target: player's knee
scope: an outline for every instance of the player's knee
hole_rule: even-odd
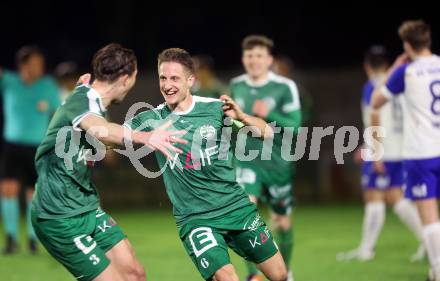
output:
[[[217,270],[213,278],[214,281],[239,281],[238,275],[236,274],[235,270],[227,268],[222,268],[218,270]]]
[[[141,265],[137,265],[139,266],[136,266],[135,272],[136,280],[139,281],[146,281],[146,273],[144,269]]]
[[[128,280],[133,281],[145,281],[146,279],[146,274],[144,269],[140,264],[134,263],[135,264],[131,265],[125,269],[128,277]]]
[[[2,196],[6,198],[13,198],[18,196],[19,192],[19,182],[14,179],[6,179],[2,181],[1,186]]]
[[[280,267],[280,268],[271,274],[270,281],[286,281],[288,278],[288,273],[285,267]]]
[[[276,230],[285,231],[289,230],[289,229],[291,226],[290,216],[284,215],[274,215],[272,218]]]

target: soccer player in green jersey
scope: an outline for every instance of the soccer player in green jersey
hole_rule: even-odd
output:
[[[231,98],[226,96],[217,99],[190,95],[190,89],[194,82],[194,66],[189,53],[181,49],[173,48],[164,50],[158,57],[158,68],[161,92],[166,102],[151,110],[142,112],[126,122],[126,127],[147,131],[155,128],[168,120],[172,120],[176,129],[184,129],[188,132],[184,137],[191,144],[182,148],[183,153],[170,160],[157,153],[157,161],[162,170],[166,189],[173,206],[173,210],[180,238],[187,252],[205,280],[228,281],[239,281],[238,277],[228,255],[228,247],[246,259],[256,264],[269,280],[286,280],[287,272],[283,259],[273,239],[270,231],[257,212],[255,204],[251,203],[244,191],[235,180],[235,172],[232,161],[232,150],[230,146],[230,136],[234,127],[240,124],[249,126],[254,135],[264,138],[271,138],[274,132],[262,119],[243,113]]]
[[[51,255],[67,268],[70,273],[79,281],[136,281],[145,280],[145,272],[135,257],[132,247],[122,230],[110,216],[100,208],[99,197],[95,186],[91,181],[93,163],[100,147],[105,147],[102,143],[109,145],[121,145],[125,143],[124,138],[130,137],[134,143],[141,144],[170,156],[170,152],[181,152],[169,142],[186,143],[176,136],[185,132],[166,131],[166,125],[152,132],[133,132],[118,124],[110,123],[104,118],[107,108],[113,104],[121,102],[135,83],[137,72],[137,62],[134,52],[117,44],[109,44],[98,51],[93,57],[93,70],[95,79],[91,86],[85,84],[78,86],[57,111],[51,121],[45,138],[38,148],[35,161],[38,174],[38,178],[32,208],[32,222],[38,238]]]
[[[277,75],[269,70],[273,61],[272,53],[273,41],[265,36],[251,35],[243,39],[242,46],[242,63],[247,73],[232,80],[230,84],[230,92],[232,97],[243,109],[245,113],[260,117],[268,122],[276,122],[276,126],[281,127],[281,132],[275,132],[271,156],[271,160],[261,160],[262,158],[257,158],[253,161],[237,161],[237,181],[243,186],[250,197],[251,201],[256,203],[260,200],[268,204],[271,209],[271,219],[278,237],[277,241],[287,266],[289,266],[293,247],[293,230],[291,224],[291,214],[293,206],[292,181],[294,169],[292,163],[283,159],[281,151],[282,139],[284,128],[289,127],[297,129],[301,123],[300,101],[296,85],[291,79]],[[249,275],[247,280],[261,280],[262,278],[252,264],[248,263]],[[248,149],[261,148],[262,141],[249,138],[246,144]],[[293,278],[290,271],[289,278]]]
[[[5,142],[2,148],[1,179],[0,185],[1,193],[1,212],[6,234],[6,243],[3,254],[13,254],[18,250],[19,209],[19,198],[20,190],[25,191],[27,207],[26,208],[27,230],[29,241],[29,249],[32,254],[36,253],[37,249],[36,237],[30,221],[30,207],[37,175],[35,170],[34,161],[37,148],[43,139],[51,117],[60,103],[60,93],[55,81],[49,76],[44,74],[45,68],[45,61],[42,51],[36,46],[24,46],[17,51],[16,60],[18,71],[0,70],[0,91],[3,102],[3,108],[5,123],[3,135]]]

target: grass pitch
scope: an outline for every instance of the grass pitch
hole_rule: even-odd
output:
[[[377,246],[375,260],[368,262],[351,261],[347,262],[337,262],[335,257],[338,252],[353,249],[358,244],[362,220],[362,207],[358,205],[310,205],[298,207],[294,217],[295,225],[295,247],[293,260],[291,266],[294,271],[296,281],[407,281],[425,280],[428,268],[427,261],[412,263],[408,260],[419,244],[412,235],[397,219],[392,212],[388,212],[385,225]],[[128,235],[139,259],[146,269],[148,280],[169,281],[182,280],[189,281],[202,279],[186,253],[178,237],[173,217],[170,210],[115,211],[105,210],[112,215]],[[20,253],[13,256],[0,256],[0,280],[17,281],[71,281],[75,279],[40,246],[40,253],[36,256],[29,255],[26,251],[25,235],[22,234]],[[232,261],[235,266],[242,281],[246,274],[244,264],[238,256],[231,252]],[[21,230],[25,229],[22,223]]]

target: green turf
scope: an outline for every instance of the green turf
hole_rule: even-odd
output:
[[[383,281],[403,281],[424,280],[428,268],[426,262],[410,263],[409,257],[417,249],[417,243],[408,231],[401,225],[393,214],[389,211],[384,229],[377,246],[376,257],[375,261],[363,263],[354,261],[348,262],[336,262],[335,256],[338,251],[351,249],[357,245],[361,226],[362,210],[360,206],[310,206],[299,206],[295,214],[296,237],[294,258],[292,263],[296,281]],[[108,210],[127,233],[141,262],[146,268],[148,280],[158,281],[193,280],[202,280],[191,261],[186,255],[177,235],[173,219],[170,211],[150,211],[112,212]],[[11,257],[0,256],[0,280],[17,281],[52,281],[75,280],[59,264],[43,251],[36,257],[28,255],[24,248],[20,253]],[[236,255],[231,256],[242,281],[245,273],[242,261]]]

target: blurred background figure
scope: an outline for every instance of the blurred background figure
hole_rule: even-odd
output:
[[[285,127],[294,128],[294,134],[301,125],[301,105],[297,87],[294,81],[276,74],[271,71],[274,43],[271,39],[263,35],[249,35],[242,40],[242,63],[246,73],[230,80],[230,94],[240,106],[244,112],[262,118],[268,123],[275,122],[277,126],[282,128],[279,133],[274,134],[270,161],[260,160],[264,157],[258,157],[251,161],[241,161],[236,157],[237,181],[244,189],[253,203],[264,203],[270,208],[270,220],[276,240],[289,272],[289,281],[293,281],[293,273],[290,265],[294,244],[294,228],[292,224],[292,213],[295,206],[293,191],[293,182],[295,174],[295,162],[286,161],[282,156],[282,141]],[[248,281],[260,281],[264,278],[258,271],[253,263],[248,262]],[[261,140],[244,140],[245,146],[236,145],[247,149],[257,149],[261,151],[262,144]],[[238,135],[238,144],[242,138]]]
[[[50,77],[44,75],[45,69],[45,59],[41,50],[36,46],[23,46],[16,54],[16,64],[19,72],[14,72],[6,70],[0,70],[0,85],[2,94],[5,125],[3,134],[5,142],[3,148],[2,171],[2,179],[0,183],[2,197],[1,202],[2,217],[6,234],[6,243],[3,254],[11,254],[17,251],[18,239],[19,209],[19,193],[21,185],[25,188],[27,223],[27,230],[29,242],[28,246],[31,253],[35,253],[37,249],[36,238],[30,222],[30,203],[34,190],[34,185],[37,177],[34,165],[34,158],[37,147],[45,135],[48,124],[52,115],[60,103],[59,89],[55,81]]]
[[[292,60],[288,56],[284,55],[278,55],[274,57],[274,61],[272,67],[272,71],[277,74],[294,80],[297,86],[300,98],[302,118],[302,125],[306,126],[310,125],[312,117],[313,99],[309,92],[305,88],[296,76],[294,72],[294,66]]]
[[[365,129],[371,126],[380,126],[384,128],[386,133],[386,138],[373,137],[382,143],[384,151],[383,158],[378,161],[362,161],[362,184],[365,206],[361,241],[359,247],[351,252],[338,254],[338,259],[357,259],[363,261],[367,261],[374,258],[377,241],[385,221],[386,209],[386,203],[390,206],[402,222],[414,233],[418,240],[422,242],[422,225],[415,206],[408,200],[404,198],[402,189],[404,182],[404,175],[402,159],[403,121],[401,98],[396,98],[379,111],[373,111],[371,104],[373,91],[381,87],[386,79],[389,68],[389,64],[385,47],[378,45],[374,45],[366,53],[364,59],[364,69],[368,79],[363,88],[361,103],[364,127]],[[421,244],[419,249],[412,259],[419,260],[424,257],[424,248]],[[370,146],[374,143],[372,137],[364,140],[366,146]]]
[[[78,65],[72,61],[66,61],[58,64],[55,69],[54,74],[59,86],[60,90],[61,99],[62,103],[63,103],[73,90],[76,86],[77,81],[80,74],[78,69]]]
[[[195,69],[195,74],[197,79],[195,84],[192,89],[192,92],[194,95],[206,97],[218,98],[227,91],[226,85],[219,80],[216,75],[215,70],[215,65],[214,61],[212,57],[208,55],[203,54],[199,55],[193,56],[193,58]]]

